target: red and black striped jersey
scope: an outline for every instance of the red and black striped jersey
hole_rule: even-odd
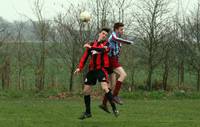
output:
[[[108,54],[109,50],[108,48],[103,48],[106,46],[108,47],[108,41],[100,42],[95,41],[89,45],[93,46],[91,47],[93,48],[87,48],[82,57],[81,58],[81,59],[78,66],[81,71],[83,69],[86,62],[88,58],[90,58],[89,63],[89,70],[96,70],[109,67],[109,58]]]

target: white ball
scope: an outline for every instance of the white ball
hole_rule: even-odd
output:
[[[91,18],[91,16],[89,12],[85,11],[84,11],[80,13],[80,20],[83,22],[89,22]]]

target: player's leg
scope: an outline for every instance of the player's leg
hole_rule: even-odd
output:
[[[105,95],[107,98],[112,107],[113,112],[115,116],[118,116],[118,112],[116,108],[115,103],[113,101],[113,96],[111,91],[108,86],[108,74],[106,70],[104,69],[100,70],[98,72],[98,80],[101,84],[101,86],[105,93]]]
[[[107,105],[108,100],[106,96],[106,92],[103,96],[102,104],[98,106],[100,107],[98,108],[100,108],[104,111],[108,113],[110,113],[110,112]],[[108,76],[107,77],[111,78],[111,75],[113,72],[111,68],[106,68],[104,69],[108,72],[106,73],[110,75]],[[111,91],[111,87],[112,87],[110,80],[111,82],[110,78],[107,83],[108,85],[108,87]]]
[[[112,110],[115,116],[117,117],[119,114],[119,113],[114,102],[113,101],[113,96],[111,91],[108,87],[108,84],[105,82],[101,82],[101,86],[105,93],[105,95],[107,98],[112,108]]]
[[[78,118],[81,119],[82,119],[82,120],[86,118],[90,118],[92,116],[91,113],[91,99],[90,95],[91,91],[91,85],[84,85],[83,93],[84,95],[84,100],[85,108],[85,112],[83,112],[83,114]]]
[[[108,88],[111,90],[114,85],[115,87],[116,81],[116,75],[117,74],[113,73],[108,74],[111,75],[109,77],[110,79],[108,84]],[[106,93],[103,97],[102,105],[100,105],[100,108],[103,108],[106,112],[110,113],[107,106],[107,100]]]
[[[123,104],[123,102],[119,99],[118,95],[122,85],[122,83],[126,77],[127,75],[123,68],[121,66],[116,68],[115,67],[114,72],[119,75],[119,77],[116,82],[116,84],[113,91],[114,101],[119,104]]]
[[[84,101],[86,110],[85,111],[86,113],[91,114],[91,96],[90,98],[91,90],[91,85],[84,85],[84,91],[83,89],[84,95]]]
[[[123,68],[124,67],[119,66],[121,67],[118,67],[113,70],[115,73],[119,75],[119,77],[117,81],[119,81],[123,82],[127,75]]]
[[[91,98],[90,96],[92,88],[93,87],[91,86],[96,84],[96,80],[97,80],[95,76],[95,72],[93,71],[91,71],[87,73],[84,83],[85,84],[84,87],[83,91],[84,97],[85,108],[85,112],[79,117],[79,119],[83,119],[82,120],[86,118],[88,118],[92,116],[91,113],[92,115],[91,110]]]
[[[116,84],[117,77],[115,76],[117,76],[116,73],[112,73],[110,76],[110,80],[111,84],[112,87],[109,88],[111,88],[115,86]]]

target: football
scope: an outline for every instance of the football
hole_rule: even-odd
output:
[[[84,11],[80,13],[80,20],[83,22],[89,22],[91,18],[91,16],[89,12],[85,11]]]

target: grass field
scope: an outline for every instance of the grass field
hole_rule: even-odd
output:
[[[120,111],[120,115],[117,119],[111,114],[107,114],[103,112],[98,108],[99,100],[93,100],[92,107],[93,117],[82,121],[77,119],[83,110],[83,101],[80,97],[75,99],[55,100],[43,99],[0,99],[0,127],[199,127],[200,123],[199,119],[200,113],[199,109],[200,105],[200,100],[162,100],[132,100],[128,99],[124,100],[126,105],[118,106]]]

